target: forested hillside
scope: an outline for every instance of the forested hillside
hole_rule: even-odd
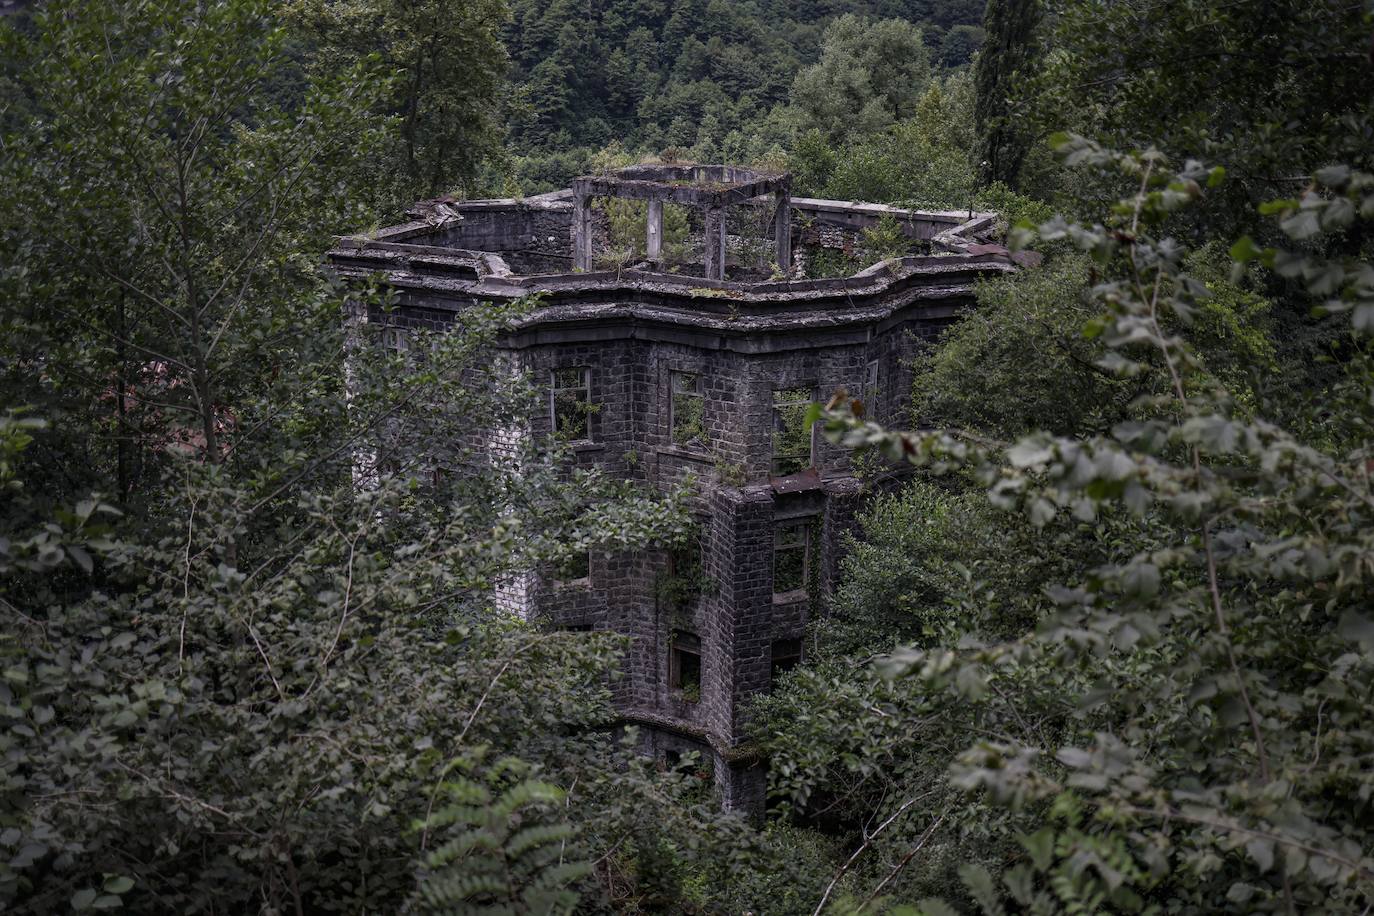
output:
[[[12,912],[897,914],[1369,912],[1374,905],[1374,353],[1374,10],[1351,0],[1047,0],[811,2],[760,0],[46,0],[0,17],[0,855],[0,907]],[[1035,251],[1037,266],[979,285],[976,306],[921,357],[897,418],[879,426],[850,391],[810,411],[824,436],[853,450],[869,496],[796,666],[751,705],[749,752],[768,762],[770,807],[755,821],[722,812],[701,760],[650,761],[618,729],[610,693],[629,646],[617,634],[553,631],[496,611],[493,585],[532,568],[682,546],[694,524],[686,491],[663,495],[589,467],[570,472],[567,441],[521,442],[508,463],[473,453],[473,428],[524,424],[549,392],[494,361],[488,345],[532,303],[474,308],[458,329],[404,353],[357,324],[358,309],[395,303],[380,283],[349,291],[319,267],[333,235],[394,223],[417,197],[533,194],[585,171],[652,158],[789,168],[800,194],[999,212],[1008,245]],[[367,444],[399,428],[410,460],[382,460]]]
[[[629,150],[659,151],[670,147],[706,153],[778,130],[776,109],[786,103],[798,72],[819,59],[827,23],[840,14],[902,20],[920,30],[922,42],[937,65],[953,68],[967,65],[981,38],[982,7],[978,0],[881,0],[846,3],[795,3],[704,0],[671,3],[660,0],[614,0],[602,3],[516,1],[506,35],[515,85],[512,138],[521,155],[557,153],[566,156],[581,148],[597,149],[614,140]],[[901,67],[900,55],[892,55],[886,64]]]

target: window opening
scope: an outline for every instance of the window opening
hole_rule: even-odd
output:
[[[808,388],[777,389],[773,392],[774,416],[773,453],[773,471],[775,475],[783,476],[800,472],[813,465],[813,430],[806,422],[806,415],[812,401],[812,391]]]
[[[701,654],[699,637],[694,634],[675,630],[672,635],[669,677],[670,688],[681,693],[682,700],[694,703],[700,701],[701,687]]]
[[[876,418],[877,414],[878,381],[879,365],[878,361],[874,360],[867,363],[863,390],[861,399],[864,409],[865,416],[870,419]]]
[[[707,583],[703,571],[701,546],[699,535],[681,544],[676,545],[668,549],[663,571],[656,580],[657,597],[665,609],[675,613],[689,612],[702,594]]]
[[[775,596],[788,595],[799,592],[804,593],[808,586],[807,577],[810,554],[811,519],[800,519],[780,524],[775,530],[773,589]]]
[[[673,444],[683,446],[691,444],[707,445],[704,423],[704,403],[700,374],[685,372],[672,372],[670,379],[671,392],[670,417]]]
[[[780,675],[795,668],[800,664],[802,652],[802,642],[799,638],[774,640],[771,647],[771,668],[770,677],[772,683],[776,683]]]
[[[402,354],[407,353],[410,349],[410,341],[405,331],[395,326],[386,326],[382,332],[382,344],[384,348],[395,353]]]
[[[584,551],[572,554],[557,565],[555,572],[555,583],[561,586],[589,583],[590,575],[590,553]]]
[[[557,434],[574,441],[590,439],[590,416],[593,411],[590,396],[590,369],[583,367],[574,367],[553,370],[551,375],[550,406],[552,430]]]

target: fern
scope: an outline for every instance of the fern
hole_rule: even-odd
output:
[[[418,827],[440,841],[423,858],[424,867],[412,905],[415,912],[429,914],[471,914],[483,916],[549,916],[572,913],[581,899],[575,886],[593,872],[591,864],[576,857],[575,830],[560,819],[565,793],[555,785],[532,778],[530,766],[512,757],[497,759],[479,775],[458,775],[440,785],[436,796],[445,799]],[[482,766],[485,751],[478,749],[451,764],[445,772],[471,774]]]

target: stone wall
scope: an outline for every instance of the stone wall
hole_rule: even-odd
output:
[[[746,734],[748,697],[770,689],[773,643],[802,637],[809,617],[826,606],[838,569],[843,536],[854,524],[861,488],[851,474],[851,453],[814,437],[814,479],[784,493],[772,478],[775,389],[803,387],[823,401],[841,387],[856,394],[864,391],[870,363],[877,363],[878,397],[873,409],[883,416],[907,398],[911,356],[933,338],[944,321],[911,321],[894,324],[862,342],[821,345],[754,354],[699,345],[626,339],[547,341],[510,350],[514,366],[530,374],[538,391],[546,390],[553,369],[581,367],[590,371],[590,440],[570,445],[575,462],[663,490],[691,482],[700,519],[702,566],[713,586],[687,609],[663,608],[655,587],[667,564],[666,551],[592,552],[587,581],[557,584],[547,569],[502,585],[497,603],[520,602],[534,618],[552,627],[609,630],[630,636],[623,678],[612,684],[617,704],[625,710],[679,730],[689,743],[720,749],[740,746]],[[812,524],[813,579],[804,598],[783,601],[773,595],[774,533],[779,522],[801,519]],[[672,441],[672,377],[675,372],[692,372],[701,379],[703,441],[687,445]],[[702,669],[700,698],[691,703],[669,687],[671,640],[676,630],[700,637]],[[418,304],[395,309],[387,318],[394,326],[433,329],[445,326],[437,312]],[[553,430],[547,396],[541,395],[524,434],[540,440]]]
[[[662,491],[689,484],[700,525],[701,564],[708,587],[682,607],[668,607],[658,587],[670,560],[666,550],[594,551],[584,581],[558,583],[550,570],[531,570],[502,584],[492,600],[552,627],[609,630],[630,637],[622,677],[611,684],[623,720],[642,726],[642,746],[656,756],[699,750],[711,760],[722,797],[728,806],[761,809],[765,773],[746,744],[748,699],[771,688],[774,643],[801,638],[811,617],[827,611],[843,550],[864,495],[849,452],[815,436],[811,469],[784,477],[773,477],[774,391],[800,387],[822,401],[839,389],[867,398],[871,416],[902,424],[912,385],[911,360],[972,302],[977,277],[1013,269],[1002,251],[905,258],[845,279],[738,284],[631,270],[525,277],[493,272],[492,252],[504,258],[515,274],[569,257],[572,208],[567,193],[526,200],[450,203],[416,215],[417,221],[338,248],[330,257],[343,274],[360,279],[384,268],[400,297],[397,309],[375,317],[402,331],[442,329],[473,304],[545,292],[540,307],[513,322],[500,341],[501,352],[544,393],[555,369],[584,368],[590,371],[590,436],[569,446],[573,462]],[[820,244],[849,245],[886,213],[898,218],[914,241],[955,249],[987,222],[987,214],[920,214],[879,207],[794,199],[794,218],[820,233]],[[783,522],[804,525],[811,551],[806,592],[774,595],[775,533]],[[700,377],[702,434],[695,442],[675,442],[672,432],[673,373],[690,372]],[[674,632],[699,638],[702,682],[695,701],[669,685]],[[553,432],[547,392],[533,406],[528,429],[485,432],[490,437],[528,436],[538,443]],[[605,234],[604,222],[593,218],[591,232]]]

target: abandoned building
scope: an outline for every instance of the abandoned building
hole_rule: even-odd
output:
[[[822,609],[835,577],[842,535],[854,520],[861,484],[848,452],[815,435],[802,421],[808,404],[841,389],[860,395],[872,417],[898,423],[912,383],[909,359],[972,302],[975,280],[1014,269],[1006,250],[990,242],[995,213],[921,212],[871,204],[791,197],[791,175],[727,167],[656,165],[575,179],[570,189],[523,199],[431,201],[411,212],[412,222],[341,240],[329,256],[333,270],[350,279],[382,274],[398,298],[386,321],[399,328],[441,329],[471,304],[543,293],[539,306],[510,325],[499,346],[547,391],[525,434],[539,438],[557,432],[571,440],[576,461],[599,464],[612,474],[666,489],[692,478],[701,533],[699,551],[643,551],[627,555],[594,554],[560,571],[532,571],[496,596],[498,603],[548,627],[615,630],[633,638],[615,697],[623,721],[638,725],[645,752],[668,758],[696,749],[711,763],[727,807],[756,810],[763,804],[764,770],[745,744],[745,702],[802,659],[807,618]],[[880,235],[897,253],[864,267]]]

